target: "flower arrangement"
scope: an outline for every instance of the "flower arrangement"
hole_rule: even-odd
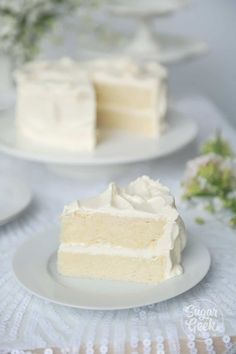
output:
[[[20,63],[31,60],[38,53],[40,41],[47,32],[51,29],[53,25],[60,17],[73,12],[82,2],[82,0],[0,0],[0,52],[8,54],[18,63]],[[93,4],[96,4],[95,0],[90,0],[85,3]]]
[[[188,162],[187,165],[183,186],[184,191],[183,198],[186,200],[192,200],[205,201],[205,208],[208,212],[215,213],[222,211],[229,215],[229,223],[232,227],[236,227],[236,165],[233,152],[229,144],[218,133],[215,137],[210,139],[201,148],[202,155]],[[195,220],[199,223],[204,223],[203,218],[198,218]]]

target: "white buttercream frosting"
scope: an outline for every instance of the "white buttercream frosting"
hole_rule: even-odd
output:
[[[141,216],[153,218],[158,217],[162,215],[169,219],[175,220],[178,216],[178,213],[174,205],[174,199],[168,188],[164,186],[158,181],[152,181],[148,176],[143,176],[130,183],[127,187],[123,188],[119,187],[114,183],[109,184],[107,190],[101,194],[93,198],[88,199],[82,202],[78,201],[71,204],[65,207],[63,214],[67,215],[81,209],[89,211],[105,212],[121,214],[125,214],[128,216]]]
[[[139,63],[128,58],[107,59],[98,59],[91,61],[80,62],[67,58],[63,58],[56,61],[39,61],[31,62],[25,65],[19,70],[14,71],[17,81],[26,81],[47,82],[59,84],[78,82],[78,80],[83,81],[87,81],[88,77],[93,78],[94,76],[103,77],[107,76],[117,78],[140,78],[145,79],[157,77],[163,79],[167,79],[167,72],[165,68],[156,62],[146,63],[139,64]]]
[[[156,62],[142,63],[138,63],[138,62],[128,58],[120,58],[112,59],[98,59],[89,61],[83,64],[84,66],[92,76],[98,79],[101,78],[107,78],[111,79],[112,76],[115,79],[120,77],[129,79],[134,80],[138,78],[147,79],[154,78],[167,79],[167,72],[165,68]]]
[[[84,244],[72,243],[61,243],[60,246],[59,251],[63,252],[80,253],[88,254],[93,255],[102,255],[102,254],[111,256],[118,256],[138,258],[145,258],[147,259],[154,258],[163,254],[166,250],[159,247],[152,247],[141,249],[128,248],[116,246],[112,246],[108,244],[100,244],[96,245],[88,246]]]
[[[76,201],[64,207],[63,216],[67,216],[79,211],[108,213],[119,216],[128,217],[157,218],[163,218],[166,222],[164,228],[164,235],[158,246],[160,249],[173,249],[177,238],[180,238],[180,248],[183,249],[186,243],[186,236],[183,222],[175,206],[174,199],[169,189],[158,181],[155,181],[146,176],[143,176],[130,183],[127,187],[123,188],[118,187],[115,183],[111,183],[108,187],[106,191],[96,197],[88,199],[82,202]]]
[[[96,142],[96,102],[94,89],[87,74],[77,63],[67,59],[54,62],[35,62],[27,64],[15,74],[18,85],[16,115],[17,128],[19,133],[18,139],[22,139],[26,138],[34,144],[39,144],[46,147],[58,148],[62,150],[75,151],[84,151],[93,149]]]
[[[31,62],[25,65],[19,70],[15,71],[15,76],[18,82],[24,82],[28,81],[32,83],[34,82],[44,84],[48,83],[52,84],[54,83],[58,86],[68,84],[77,86],[78,82],[88,82],[88,76],[85,70],[76,62],[68,58],[64,58],[57,61],[39,61]]]

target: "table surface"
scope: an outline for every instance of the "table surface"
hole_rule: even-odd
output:
[[[178,206],[187,226],[187,230],[204,242],[210,250],[212,258],[212,266],[207,276],[199,285],[182,295],[159,304],[131,310],[115,311],[91,311],[68,308],[44,301],[32,295],[20,287],[14,277],[11,267],[11,260],[15,250],[24,240],[57,223],[64,204],[77,198],[83,198],[96,194],[105,188],[109,179],[107,175],[86,179],[75,179],[57,175],[43,165],[21,161],[5,155],[0,155],[0,173],[6,175],[13,174],[26,179],[33,190],[34,199],[29,209],[14,221],[0,228],[0,349],[6,349],[63,348],[74,347],[78,351],[81,347],[85,353],[101,352],[105,354],[111,348],[113,353],[138,352],[141,344],[143,352],[148,353],[152,349],[159,353],[206,352],[210,353],[227,351],[235,340],[236,316],[236,274],[235,251],[236,241],[235,232],[215,217],[206,216],[202,209],[189,209],[180,201],[180,184],[186,161],[196,156],[200,143],[218,128],[222,128],[224,134],[232,143],[236,151],[235,133],[213,103],[203,97],[192,97],[178,103],[179,108],[196,119],[199,126],[199,132],[197,140],[185,148],[166,158],[132,165],[122,173],[115,175],[116,182],[124,184],[140,175],[146,174],[168,185],[176,196]],[[181,322],[184,307],[199,299],[213,302],[223,315],[224,331],[218,338],[212,339],[210,332],[201,343],[195,336],[185,336]],[[205,225],[197,225],[194,221],[194,217],[203,215],[208,218]]]

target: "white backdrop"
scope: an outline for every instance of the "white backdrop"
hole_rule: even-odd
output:
[[[192,6],[180,12],[170,19],[163,21],[157,28],[170,29],[179,33],[188,34],[207,41],[211,50],[208,55],[202,58],[184,65],[182,64],[174,66],[171,71],[171,84],[172,92],[182,95],[188,92],[196,92],[207,95],[213,99],[229,119],[236,125],[236,106],[235,102],[236,84],[236,65],[235,61],[236,55],[236,0],[194,0]]]
[[[209,96],[221,109],[225,114],[227,118],[236,124],[236,106],[235,102],[236,84],[236,67],[235,63],[236,53],[236,0],[193,0],[191,4],[174,15],[168,18],[160,19],[156,23],[156,28],[161,31],[183,34],[191,36],[201,40],[205,40],[209,43],[210,52],[205,56],[192,61],[177,64],[170,66],[170,80],[171,92],[173,96],[183,96],[187,93],[196,93]],[[69,54],[76,55],[79,51],[79,46],[76,42],[80,35],[79,31],[73,33],[73,27],[65,25],[62,32],[67,41],[62,49],[57,47],[48,51],[50,56],[54,56]],[[134,28],[133,22],[116,18],[110,18],[104,20],[117,28]],[[98,15],[98,20],[102,17]]]

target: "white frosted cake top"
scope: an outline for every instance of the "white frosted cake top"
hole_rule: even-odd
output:
[[[164,67],[155,62],[146,64],[140,64],[133,60],[127,58],[102,60],[101,59],[85,62],[80,62],[74,61],[68,58],[64,58],[56,61],[37,61],[26,64],[19,70],[15,71],[15,77],[18,82],[29,81],[57,83],[83,81],[88,81],[90,75],[92,75],[92,79],[97,77],[100,78],[127,78],[140,78],[147,79],[155,77],[166,78],[167,72]]]
[[[159,181],[155,181],[146,176],[143,176],[130,183],[126,188],[120,188],[115,183],[111,183],[108,187],[106,191],[96,197],[88,199],[82,202],[78,201],[72,203],[65,207],[64,210],[63,215],[67,215],[80,210],[102,212],[117,214],[121,214],[126,216],[149,217],[163,216],[167,219],[176,220],[179,215],[174,204],[174,199],[168,188],[162,185]]]
[[[46,82],[59,84],[67,82],[86,82],[89,80],[88,75],[84,68],[76,62],[68,58],[64,58],[56,61],[37,61],[29,63],[23,66],[23,68],[15,72],[15,76],[18,82],[27,81]]]
[[[158,77],[161,79],[167,78],[167,72],[165,68],[156,62],[144,63],[138,63],[138,62],[128,58],[120,58],[116,59],[98,59],[84,63],[85,67],[87,68],[89,72],[95,75],[95,77],[100,77],[109,76],[131,78],[149,78]]]

